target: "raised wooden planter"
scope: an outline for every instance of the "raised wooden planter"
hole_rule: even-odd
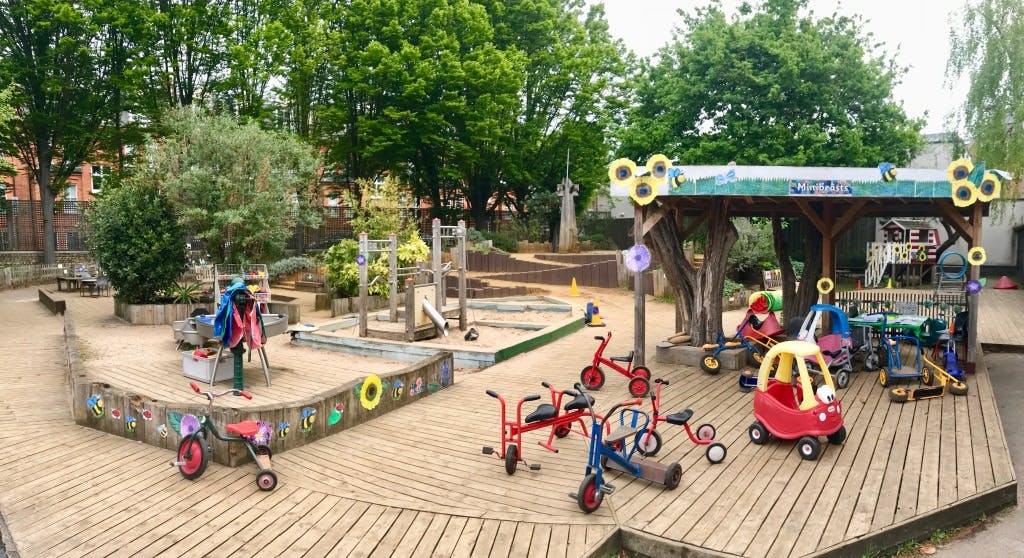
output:
[[[331,299],[331,317],[357,312],[359,308],[359,297],[352,297],[350,298],[339,298]],[[388,306],[388,300],[379,296],[369,295],[367,309],[369,311],[383,308]]]
[[[120,318],[132,324],[139,325],[171,325],[176,321],[185,320],[190,317],[193,311],[200,308],[204,309],[211,313],[215,311],[216,305],[213,301],[190,304],[129,304],[115,300],[115,315]],[[301,310],[294,297],[274,296],[269,303],[269,313],[288,314],[288,324],[299,323],[301,319]]]

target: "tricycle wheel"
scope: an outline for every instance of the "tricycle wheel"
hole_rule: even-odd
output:
[[[896,387],[888,390],[887,394],[890,399],[895,402],[901,403],[905,402],[909,400],[909,393],[907,389],[902,387]]]
[[[921,367],[921,382],[925,385],[931,385],[933,381],[934,376],[929,366],[925,365]]]
[[[721,363],[715,356],[707,355],[701,359],[700,364],[701,369],[707,373],[713,375],[718,374],[721,369]]]
[[[508,475],[512,475],[515,473],[518,463],[518,447],[514,444],[509,444],[506,449],[505,456],[505,469]]]
[[[581,484],[577,493],[577,503],[581,510],[587,513],[591,513],[599,508],[603,498],[603,494],[597,485],[597,473],[592,473],[585,476]]]
[[[256,482],[260,490],[265,491],[271,491],[275,489],[278,481],[276,475],[273,471],[265,470],[267,471],[262,471],[257,475]]]
[[[767,441],[769,434],[765,427],[760,422],[756,421],[748,428],[748,435],[750,439],[754,444],[761,445]]]
[[[675,489],[679,484],[682,474],[682,469],[678,462],[670,464],[665,473],[665,487],[670,490]]]
[[[806,460],[815,460],[820,453],[821,448],[819,440],[815,437],[811,436],[804,436],[798,440],[797,447],[801,457]]]
[[[580,377],[582,385],[589,390],[599,390],[603,385],[605,381],[605,376],[602,370],[598,367],[592,366],[588,366],[582,370]]]
[[[568,425],[559,425],[554,428],[554,433],[557,438],[565,438],[570,432],[572,428]]]
[[[756,349],[753,349],[748,352],[748,362],[753,365],[759,366],[764,360],[764,356]]]
[[[727,452],[726,447],[721,442],[714,442],[707,447],[706,454],[706,458],[713,464],[721,463],[725,459]]]
[[[883,368],[879,370],[879,379],[880,385],[884,387],[888,385],[889,381],[887,370]]]
[[[662,440],[659,433],[656,431],[648,431],[641,435],[640,442],[637,446],[637,450],[641,455],[648,456],[654,456],[659,452],[662,444]]]
[[[960,396],[968,394],[968,385],[964,382],[957,380],[953,380],[948,384],[948,388],[950,392],[954,395]]]
[[[645,366],[640,365],[632,369],[632,376],[641,376],[650,381],[651,375],[650,370]]]
[[[713,425],[706,423],[702,423],[696,430],[696,435],[697,439],[702,441],[709,440],[714,440],[716,435],[716,431]]]
[[[845,426],[841,426],[837,431],[833,433],[828,435],[827,438],[830,444],[837,445],[841,444],[845,441],[847,433],[846,432]]]
[[[835,377],[836,383],[837,388],[841,389],[845,389],[849,385],[850,375],[848,371],[845,370],[841,370],[836,373]]]
[[[864,358],[864,371],[874,371],[879,369],[880,359],[877,353],[871,350]]]
[[[632,396],[641,398],[646,397],[650,390],[650,385],[647,379],[642,377],[634,377],[628,381],[628,391]]]
[[[179,471],[184,478],[191,480],[198,478],[203,474],[207,466],[209,457],[206,448],[203,437],[198,435],[183,438],[179,445],[177,456],[177,460],[180,464]]]

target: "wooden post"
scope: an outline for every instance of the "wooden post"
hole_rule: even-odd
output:
[[[359,233],[359,255],[366,259],[363,264],[358,266],[359,270],[359,337],[366,337],[368,328],[367,319],[368,287],[368,275],[367,268],[369,264],[368,245],[368,234],[364,231]]]
[[[398,294],[397,285],[397,237],[395,233],[389,233],[389,267],[390,271],[389,286],[389,321],[393,323],[397,322],[397,298]]]
[[[414,340],[416,304],[415,291],[415,283],[414,278],[410,277],[406,279],[405,312],[405,327],[406,341],[413,342]]]
[[[444,303],[444,294],[442,285],[443,277],[441,266],[441,223],[439,218],[432,219],[432,254],[433,280],[435,284],[435,297],[434,304],[438,311],[443,313]]]
[[[967,350],[965,370],[971,373],[975,373],[976,351],[978,344],[977,332],[978,328],[978,300],[981,293],[967,295],[968,317]],[[970,248],[982,246],[982,234],[983,202],[975,202],[971,219],[972,237],[970,241]],[[980,280],[980,265],[969,265],[968,280]]]
[[[822,219],[826,229],[822,237],[823,242],[822,265],[822,276],[831,279],[835,286],[836,268],[835,259],[835,239],[831,234],[835,224],[835,209],[832,200],[827,200],[823,202],[823,212]],[[834,305],[835,299],[835,287],[826,297],[823,302]],[[822,325],[829,326],[827,322]]]
[[[465,331],[468,329],[466,291],[467,287],[466,266],[467,259],[466,248],[466,224],[464,220],[458,220],[456,230],[457,244],[456,255],[459,268],[458,283],[459,309],[459,325],[460,331]]]
[[[637,272],[634,279],[635,298],[634,319],[635,328],[634,341],[634,366],[645,366],[645,303],[643,273]],[[643,241],[643,208],[639,205],[634,206],[634,242],[640,245]]]

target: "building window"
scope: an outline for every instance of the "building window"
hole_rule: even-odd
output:
[[[92,186],[91,193],[97,193],[101,191],[106,180],[109,180],[112,175],[112,169],[110,166],[100,165],[91,165]]]

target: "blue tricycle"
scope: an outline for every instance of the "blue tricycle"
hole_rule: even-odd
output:
[[[577,493],[569,494],[585,513],[591,513],[599,508],[604,496],[613,492],[616,488],[604,480],[604,468],[608,467],[622,471],[637,477],[664,484],[669,489],[675,489],[681,480],[682,470],[678,461],[667,465],[640,457],[637,451],[641,439],[650,424],[650,416],[638,408],[629,407],[642,403],[638,398],[617,404],[599,422],[588,397],[587,401],[592,418],[591,438],[585,475]],[[619,427],[605,435],[609,418],[616,415],[618,410]],[[577,383],[576,388],[582,394],[583,386]]]

